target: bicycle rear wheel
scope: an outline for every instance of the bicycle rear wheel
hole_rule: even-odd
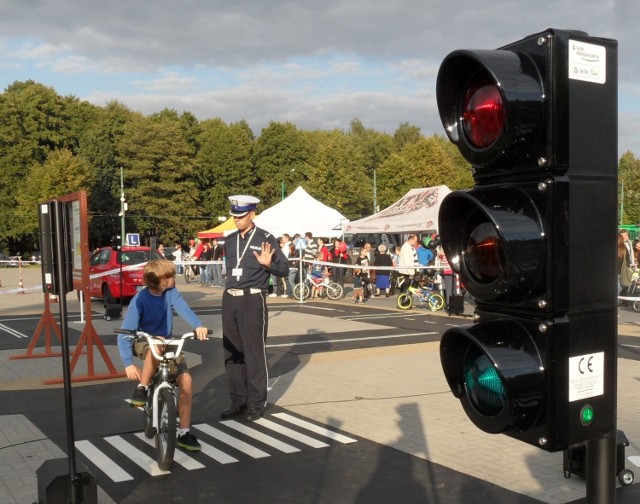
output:
[[[153,387],[149,387],[147,394],[146,402],[143,411],[144,433],[145,437],[149,439],[153,438],[156,432],[153,426]]]
[[[406,293],[403,293],[397,296],[397,307],[402,310],[407,310],[411,309],[413,305],[413,301],[412,296]]]
[[[158,416],[158,431],[156,435],[156,460],[161,470],[167,470],[172,466],[177,438],[177,429],[176,420],[177,414],[174,396],[169,389],[165,388],[160,391],[158,402],[158,410],[156,413]]]
[[[190,282],[194,277],[195,276],[191,265],[185,265],[184,275],[185,281],[186,283],[190,283]]]
[[[337,300],[342,298],[343,294],[343,287],[339,283],[335,282],[330,282],[326,287],[326,292],[329,299],[333,300]]]
[[[437,293],[432,293],[429,298],[428,302],[429,306],[432,311],[437,311],[443,309],[444,307],[445,302],[444,298],[441,294]]]

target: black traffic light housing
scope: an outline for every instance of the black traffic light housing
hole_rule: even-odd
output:
[[[505,434],[553,452],[616,430],[616,327],[617,69],[617,43],[613,40],[590,37],[584,32],[550,29],[496,50],[457,50],[448,55],[441,65],[436,86],[439,112],[448,137],[472,166],[476,187],[467,191],[454,191],[443,200],[439,216],[439,231],[445,255],[476,303],[475,325],[446,330],[441,340],[441,361],[449,386],[471,420],[485,432]]]

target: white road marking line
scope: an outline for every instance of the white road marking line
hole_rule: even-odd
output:
[[[22,333],[3,324],[0,324],[0,330],[2,330],[18,338],[27,338],[30,337]]]
[[[199,462],[190,457],[185,453],[180,450],[176,444],[176,449],[174,453],[174,461],[188,470],[192,470],[204,468],[205,466]],[[136,433],[136,437],[140,438],[155,449],[155,439],[149,439],[142,433]]]
[[[321,448],[329,446],[328,444],[296,431],[290,429],[274,422],[260,417],[255,423],[293,439],[314,448]]]
[[[133,477],[125,471],[91,443],[88,441],[84,440],[75,442],[76,448],[81,452],[94,464],[112,480],[116,483],[126,481],[133,480]]]
[[[357,442],[357,440],[316,425],[293,416],[286,413],[275,413],[273,416],[321,435],[341,443],[345,444]]]
[[[413,333],[397,335],[389,335],[354,338],[335,339],[327,340],[317,340],[301,342],[296,342],[277,344],[270,344],[266,345],[267,348],[290,347],[307,345],[332,343],[351,342],[371,340],[389,339],[393,339],[409,337],[414,337],[428,335],[435,335],[440,333],[434,332],[422,332],[420,333]]]
[[[166,474],[170,474],[170,472],[161,470],[156,461],[151,458],[141,451],[134,447],[120,436],[119,435],[103,438],[145,471],[152,476],[157,476]]]
[[[198,424],[193,426],[193,427],[218,440],[254,458],[263,458],[271,455],[231,436],[213,427],[206,424]]]
[[[271,437],[248,426],[240,423],[234,420],[227,420],[220,423],[265,444],[285,453],[290,453],[299,452],[300,449]]]

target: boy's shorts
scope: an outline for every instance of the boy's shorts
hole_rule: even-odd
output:
[[[171,361],[169,366],[170,374],[176,376],[184,373],[188,371],[188,367],[184,353],[180,353],[175,359]],[[149,351],[149,343],[145,340],[138,340],[134,342],[133,353],[142,360],[145,360],[146,356]]]

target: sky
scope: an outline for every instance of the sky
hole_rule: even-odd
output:
[[[14,82],[32,80],[53,88],[60,96],[72,95],[102,107],[114,99],[132,109],[148,115],[166,108],[193,113],[199,119],[220,118],[229,123],[245,119],[257,135],[270,121],[291,122],[301,129],[347,129],[355,117],[366,127],[392,134],[401,123],[419,126],[423,135],[444,134],[437,110],[435,84],[440,63],[449,52],[458,49],[494,49],[549,28],[581,30],[592,36],[618,40],[619,80],[619,155],[629,150],[640,158],[640,3],[636,0],[446,0],[292,0],[1,0],[0,5],[0,87],[3,91]]]

